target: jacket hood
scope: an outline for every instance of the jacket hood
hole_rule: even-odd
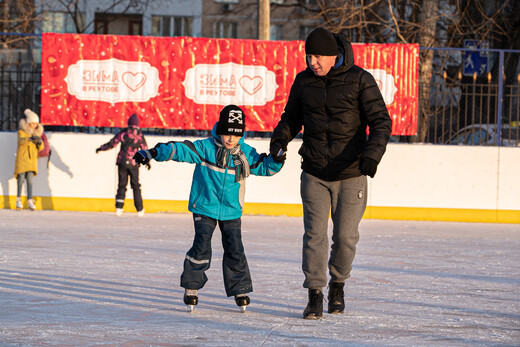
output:
[[[211,134],[213,137],[218,139],[221,140],[220,136],[218,135],[217,134],[217,128],[218,122],[216,122],[213,127]],[[244,143],[244,136],[242,136],[239,140],[238,144],[240,145]]]
[[[347,70],[354,66],[354,58],[352,46],[351,42],[346,39],[344,35],[338,34],[333,34],[336,40],[340,53],[342,56],[339,61],[341,62],[339,66],[333,67],[329,73],[340,70]],[[307,69],[312,71],[306,59]]]
[[[44,131],[44,127],[42,125],[38,123],[38,126],[34,129],[31,128],[27,122],[26,119],[22,118],[19,123],[19,129],[23,130],[25,132],[29,135],[34,136],[32,135],[41,137]]]
[[[347,40],[345,36],[338,34],[334,34],[340,50],[340,52],[343,51],[343,61],[341,65],[339,66],[343,67],[348,70],[349,69],[355,64],[352,46],[351,41]]]

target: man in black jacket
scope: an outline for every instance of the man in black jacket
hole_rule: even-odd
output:
[[[392,122],[378,86],[370,73],[355,65],[351,43],[341,36],[322,28],[317,28],[310,33],[305,42],[307,68],[296,76],[283,114],[271,137],[270,151],[273,156],[284,157],[288,143],[303,129],[303,142],[299,152],[302,158],[301,193],[303,208],[305,233],[303,239],[302,269],[305,276],[303,287],[308,289],[309,301],[302,316],[307,319],[318,319],[322,317],[323,305],[322,288],[328,284],[328,313],[342,313],[345,307],[343,289],[345,281],[350,275],[359,236],[358,228],[367,204],[367,176],[374,177],[379,163],[385,151],[391,132]],[[329,211],[332,218],[333,228],[331,251],[328,260],[328,221]],[[327,282],[327,261],[330,278]],[[370,133],[367,138],[367,125]]]

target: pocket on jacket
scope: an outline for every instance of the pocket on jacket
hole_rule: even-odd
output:
[[[308,146],[303,142],[298,152],[298,154],[304,159],[302,160],[307,160],[315,162],[319,162],[324,160],[325,156],[323,152],[323,148],[321,148],[318,146]]]

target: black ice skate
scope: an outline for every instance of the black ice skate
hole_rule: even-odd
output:
[[[323,295],[320,289],[309,289],[308,293],[309,301],[303,313],[303,319],[321,319],[323,312]]]
[[[184,298],[184,302],[188,307],[188,311],[192,312],[194,308],[198,303],[198,292],[197,290],[189,289],[185,289]]]
[[[345,283],[329,283],[328,302],[328,313],[333,314],[342,314],[345,308],[344,297],[344,292],[343,288]]]
[[[235,301],[237,305],[242,310],[240,311],[244,312],[246,311],[246,307],[250,304],[250,298],[245,294],[237,294],[239,295],[235,295]]]

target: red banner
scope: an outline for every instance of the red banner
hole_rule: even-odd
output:
[[[295,75],[306,67],[303,41],[269,41],[180,37],[158,37],[64,34],[43,33],[41,118],[44,125],[60,125],[114,127],[125,127],[130,114],[139,114],[141,128],[211,129],[217,120],[220,109],[226,104],[236,104],[243,108],[247,116],[247,131],[271,131],[277,123],[282,113]],[[418,45],[384,44],[354,44],[355,63],[373,74],[381,90],[393,121],[393,135],[412,135],[416,133],[418,100]]]

